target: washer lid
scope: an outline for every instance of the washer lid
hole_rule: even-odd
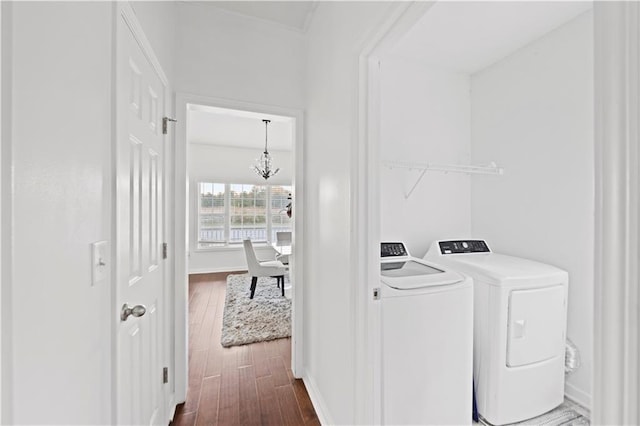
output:
[[[529,282],[534,281],[540,284],[545,281],[554,282],[565,282],[569,279],[567,272],[553,266],[526,259],[494,253],[474,253],[472,254],[458,254],[443,256],[438,260],[453,267],[457,270],[495,285],[504,284]]]
[[[442,267],[428,263],[419,259],[404,257],[405,258],[381,261],[381,281],[390,287],[401,290],[408,290],[426,287],[454,284],[463,281],[464,277],[457,273],[443,269]]]
[[[381,263],[381,275],[388,277],[407,277],[419,275],[427,275],[443,273],[444,271],[415,260],[409,259],[404,259],[400,261],[386,262]]]

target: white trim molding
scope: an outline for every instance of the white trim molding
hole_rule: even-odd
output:
[[[235,273],[239,274],[248,273],[246,265],[239,265],[241,266],[231,267],[205,268],[201,268],[193,269],[189,271],[189,275],[207,274],[216,273]]]
[[[306,388],[319,421],[323,425],[334,425],[336,424],[331,417],[327,408],[327,405],[318,389],[315,379],[311,375],[307,374],[302,378]]]
[[[352,287],[355,357],[357,361],[354,376],[356,392],[355,399],[355,423],[360,424],[380,424],[382,417],[382,399],[380,321],[380,305],[372,296],[373,289],[379,285],[379,266],[380,220],[379,195],[380,191],[379,172],[380,157],[379,144],[380,97],[379,92],[379,57],[392,46],[397,39],[403,36],[420,17],[432,6],[434,2],[400,2],[392,4],[383,20],[364,39],[360,45],[357,61],[358,70],[357,103],[357,143],[352,146],[351,186],[351,226],[355,243],[352,250],[353,264],[352,281],[358,284]]]
[[[152,47],[150,42],[146,36],[140,23],[130,3],[122,3],[120,10],[121,17],[124,19],[140,46],[144,54],[149,61],[162,83],[165,87],[169,85],[169,82],[166,74],[162,68]]]
[[[593,420],[595,424],[638,424],[640,419],[639,319],[640,292],[639,288],[640,238],[640,181],[639,177],[640,75],[639,61],[640,55],[640,4],[635,2],[595,2],[595,138],[596,213],[595,218],[596,237],[594,353]]]
[[[585,409],[590,409],[592,406],[592,398],[590,394],[575,386],[569,383],[565,383],[565,397],[579,405]]]
[[[12,172],[12,116],[11,112],[12,98],[12,43],[13,7],[11,2],[1,2],[0,7],[0,88],[1,95],[0,116],[0,192],[1,196],[0,201],[1,209],[0,222],[0,326],[0,424],[13,424],[13,401],[12,397],[13,381],[13,371],[12,344],[13,332],[12,309],[12,217],[13,213],[12,202],[13,198],[12,187],[13,183]]]

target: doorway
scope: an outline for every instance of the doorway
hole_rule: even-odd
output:
[[[304,197],[301,191],[303,180],[302,166],[303,152],[301,111],[198,96],[178,94],[176,98],[177,115],[175,164],[176,206],[175,252],[185,254],[176,258],[176,292],[175,296],[176,330],[176,400],[186,400],[188,385],[188,339],[189,333],[188,286],[190,273],[217,273],[247,270],[241,239],[252,238],[259,257],[272,259],[276,256],[271,246],[277,232],[289,226],[292,236],[292,254],[289,261],[290,288],[285,287],[291,300],[291,365],[287,366],[295,377],[302,376],[302,286],[298,285],[303,280]],[[241,211],[231,212],[232,197],[246,197],[250,193],[275,207],[265,215],[252,213],[244,215]],[[273,166],[282,170],[266,181],[254,173],[251,168],[264,149],[265,138],[273,155]],[[200,218],[196,201],[203,194],[211,194],[211,201],[225,207],[214,217]],[[285,216],[289,193],[292,205],[292,219]],[[276,139],[288,139],[289,147],[284,149]],[[219,138],[208,139],[211,134]]]
[[[593,163],[594,150],[593,119],[593,14],[590,3],[558,4],[506,3],[473,4],[438,4],[412,8],[377,42],[377,46],[361,57],[361,77],[368,79],[367,117],[369,138],[368,162],[372,165],[368,177],[371,196],[368,206],[372,239],[368,251],[382,240],[406,240],[412,254],[422,258],[432,241],[469,235],[487,239],[499,251],[560,266],[576,279],[570,299],[568,338],[575,340],[583,356],[582,368],[570,376],[565,393],[583,405],[590,406],[592,372],[593,324]],[[479,173],[457,173],[457,166],[490,166],[492,161],[504,169],[504,176],[483,176]],[[579,242],[582,251],[546,244],[556,237]],[[374,287],[379,261],[372,255],[367,266]],[[446,169],[424,173],[419,164],[448,165]],[[549,213],[551,204],[561,213],[549,218],[536,213],[537,208]],[[501,25],[510,26],[511,36],[498,36]],[[575,181],[563,181],[561,186],[553,176],[570,175]],[[380,383],[376,383],[373,406],[378,405]],[[374,322],[379,320],[375,304],[369,307]],[[396,165],[413,162],[413,170],[406,171]],[[409,227],[415,223],[435,223],[439,226]],[[375,329],[367,337],[376,346]],[[526,211],[513,211],[525,205],[531,208]],[[515,240],[529,242],[519,246]],[[481,8],[496,8],[491,13]],[[562,122],[552,119],[562,115]],[[479,30],[483,37],[472,35]],[[563,203],[574,203],[564,209]],[[557,50],[561,44],[566,51]]]
[[[186,403],[178,406],[173,420],[175,424],[283,424],[288,421],[297,424],[317,424],[317,416],[302,380],[294,378],[290,368],[291,362],[291,338],[285,338],[256,342],[225,348],[220,345],[225,301],[229,278],[231,283],[236,282],[237,272],[191,274],[189,278],[189,347],[190,355],[189,387]],[[277,291],[273,282],[272,293]],[[257,293],[266,289],[258,287]]]

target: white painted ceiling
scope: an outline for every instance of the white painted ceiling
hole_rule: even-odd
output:
[[[315,1],[211,1],[209,4],[232,12],[251,17],[273,22],[300,31],[305,32],[315,9]]]
[[[474,2],[440,1],[430,8],[426,13],[398,42],[390,52],[394,55],[410,58],[449,70],[472,74],[496,62],[592,8],[592,2],[574,1],[518,1]]]
[[[187,113],[187,128],[188,142],[212,145],[247,148],[263,149],[265,141],[265,125],[263,119],[271,120],[268,126],[268,150],[292,150],[293,142],[293,118],[287,117],[211,107],[199,105],[189,105]]]

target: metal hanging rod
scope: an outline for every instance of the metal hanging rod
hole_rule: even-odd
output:
[[[422,171],[422,172],[407,194],[405,194],[405,199],[408,199],[422,179],[427,171],[437,171],[447,173],[461,173],[487,175],[500,175],[504,174],[504,169],[496,165],[496,163],[492,162],[487,165],[440,165],[425,163],[418,163],[394,161],[385,161],[381,164],[391,169],[402,169]]]

